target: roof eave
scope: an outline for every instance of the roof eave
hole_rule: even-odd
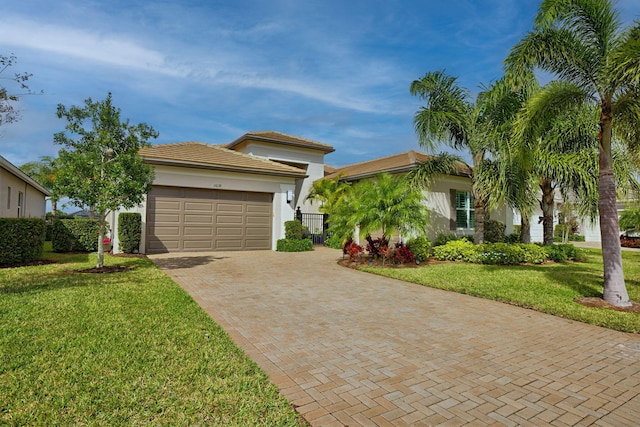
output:
[[[31,186],[35,188],[49,198],[51,196],[51,192],[45,188],[40,184],[21,170],[4,158],[5,157],[0,156],[0,163],[3,167],[14,175],[21,179]]]
[[[299,142],[290,141],[286,141],[279,139],[266,137],[254,134],[246,134],[226,145],[225,148],[231,149],[239,145],[245,141],[250,140],[255,140],[264,142],[268,142],[277,143],[283,145],[293,146],[299,148],[309,149],[310,150],[321,151],[327,154],[335,151],[335,148],[328,146],[324,147],[320,145],[314,146],[309,145]]]
[[[304,173],[302,173],[269,170],[254,168],[246,168],[211,164],[188,161],[174,160],[149,157],[143,156],[144,161],[150,164],[158,165],[184,167],[188,167],[200,169],[215,170],[228,172],[245,173],[273,176],[288,177],[301,179],[309,177]]]

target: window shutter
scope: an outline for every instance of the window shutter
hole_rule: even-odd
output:
[[[450,211],[449,220],[450,230],[455,231],[456,229],[456,195],[457,191],[454,189],[450,189]]]

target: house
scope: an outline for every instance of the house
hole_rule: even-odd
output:
[[[50,192],[3,157],[0,155],[0,218],[16,218],[31,217],[44,218],[46,210],[46,197],[50,196]]]
[[[427,237],[432,241],[441,233],[449,234],[453,233],[459,236],[465,236],[474,234],[474,215],[473,198],[471,192],[471,169],[464,164],[458,174],[442,176],[438,178],[425,194],[425,202],[430,211],[430,224],[427,231]],[[362,179],[369,179],[380,173],[386,173],[404,175],[420,164],[429,159],[429,155],[411,150],[409,151],[335,169],[325,176],[331,179],[339,177],[348,182],[356,182]],[[513,233],[513,212],[505,207],[489,213],[492,219],[504,222],[507,226],[506,233]],[[410,236],[397,236],[405,239]]]
[[[152,189],[143,204],[135,210],[142,214],[143,228],[141,251],[145,253],[229,250],[246,250],[275,249],[276,241],[284,236],[284,222],[293,219],[296,206],[311,210],[318,209],[304,200],[313,182],[324,176],[324,156],[335,149],[329,145],[272,131],[249,132],[228,144],[216,145],[194,142],[155,145],[140,150],[140,156],[155,169],[155,178]],[[109,219],[111,230],[117,230],[117,211]],[[118,247],[117,233],[113,232],[114,249]]]

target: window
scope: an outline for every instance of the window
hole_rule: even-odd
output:
[[[10,210],[11,208],[11,189],[10,185],[7,189],[7,210]]]
[[[456,228],[474,228],[474,205],[472,192],[456,191],[455,201],[456,215]]]
[[[17,217],[19,218],[23,216],[22,211],[23,206],[24,194],[23,192],[19,192],[18,195],[18,201],[17,208],[18,212]]]

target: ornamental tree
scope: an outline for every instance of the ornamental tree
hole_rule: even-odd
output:
[[[131,208],[139,205],[150,190],[154,178],[153,169],[138,156],[139,149],[150,145],[148,140],[158,138],[158,133],[152,127],[144,123],[133,125],[127,120],[121,121],[119,108],[113,106],[111,92],[105,100],[95,102],[88,98],[83,107],[73,106],[69,108],[59,104],[57,108],[57,116],[68,121],[64,131],[54,134],[54,142],[63,146],[59,152],[58,158],[60,173],[57,184],[62,193],[68,196],[73,204],[79,207],[90,206],[94,208],[99,220],[98,262],[97,267],[102,268],[104,260],[103,242],[105,233],[106,215],[119,208]]]

